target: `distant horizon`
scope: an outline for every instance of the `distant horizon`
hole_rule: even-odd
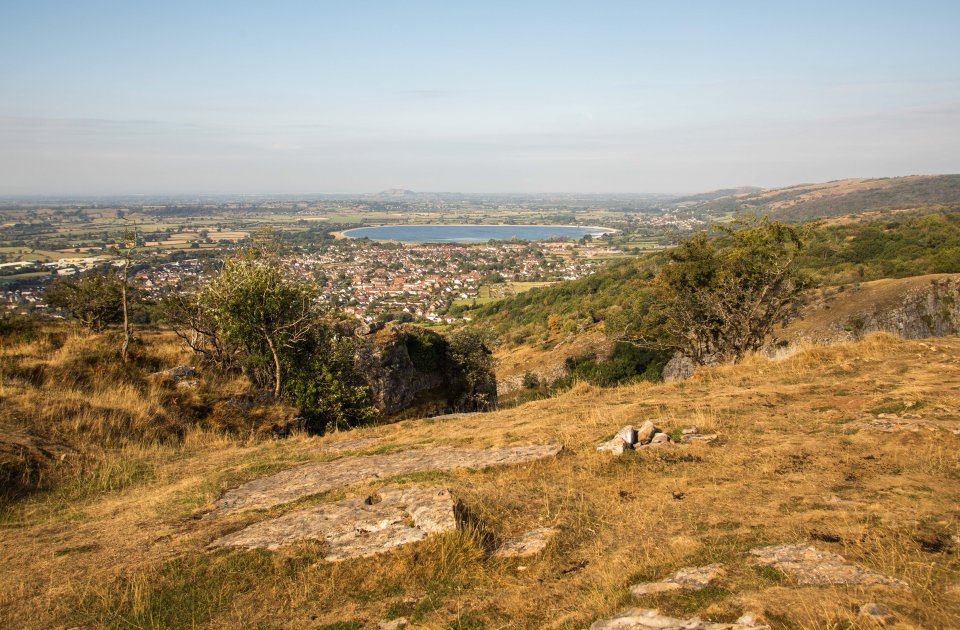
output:
[[[286,191],[378,191],[398,186],[421,191],[594,191],[605,195],[637,190],[707,191],[737,184],[773,188],[795,183],[919,173],[960,172],[960,3],[947,0],[919,0],[908,6],[892,0],[810,1],[795,6],[754,0],[660,3],[625,0],[450,3],[437,0],[351,3],[303,0],[144,3],[39,0],[6,4],[0,11],[5,30],[0,46],[0,196],[276,195]]]
[[[396,187],[364,192],[349,191],[345,192],[184,192],[134,193],[51,194],[45,193],[19,194],[0,194],[0,200],[17,200],[26,201],[46,199],[65,201],[74,201],[121,198],[143,198],[147,200],[158,200],[164,198],[234,198],[251,197],[267,199],[325,197],[358,197],[385,196],[392,191],[407,191],[414,195],[515,196],[580,196],[603,197],[629,196],[642,197],[678,197],[707,194],[719,191],[747,189],[760,190],[772,190],[796,186],[822,184],[850,180],[878,180],[917,177],[934,177],[957,176],[959,173],[913,173],[901,175],[866,177],[845,177],[816,181],[795,181],[777,186],[739,185],[722,186],[708,190],[662,191],[499,191],[418,190]]]

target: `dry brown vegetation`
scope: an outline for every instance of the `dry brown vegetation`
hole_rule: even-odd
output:
[[[858,424],[881,413],[915,413],[934,424],[956,426],[960,396],[960,338],[908,341],[878,335],[855,344],[807,348],[779,361],[753,356],[740,365],[703,370],[694,380],[675,384],[646,383],[605,390],[581,385],[558,397],[494,413],[441,420],[421,419],[334,435],[262,441],[227,436],[200,422],[177,439],[129,439],[102,450],[98,465],[4,507],[0,539],[4,586],[0,591],[0,627],[163,627],[362,628],[399,615],[427,628],[581,628],[628,605],[656,607],[669,613],[728,621],[750,611],[777,628],[868,628],[856,613],[860,604],[878,600],[893,609],[902,627],[947,628],[960,626],[960,510],[960,437],[944,430],[880,434]],[[439,537],[377,557],[334,564],[322,561],[322,548],[306,544],[274,552],[204,551],[210,540],[266,515],[251,513],[210,520],[198,518],[223,489],[302,461],[333,457],[321,448],[330,442],[369,436],[381,439],[361,453],[444,444],[475,447],[561,440],[565,448],[558,458],[516,467],[420,474],[348,488],[305,500],[322,503],[392,483],[432,483],[449,487],[476,516],[485,532],[502,539],[539,526],[556,526],[561,533],[542,556],[522,560],[491,559],[484,553],[483,536],[473,529]],[[170,409],[160,387],[130,384],[106,366],[102,381],[73,384],[68,366],[86,351],[86,340],[68,340],[58,347],[23,346],[17,352],[63,368],[55,382],[30,380],[30,361],[19,362],[24,373],[3,376],[3,415],[58,424],[66,440],[102,416],[104,429],[91,435],[119,435],[126,426],[145,428]],[[755,545],[806,541],[909,583],[910,589],[800,586],[780,571],[755,568],[745,553]],[[595,445],[624,425],[649,418],[668,430],[694,425],[722,436],[715,444],[664,447],[614,457],[595,452]],[[725,562],[728,574],[714,588],[631,599],[627,587],[640,580],[663,578],[678,567]],[[97,394],[92,409],[65,423],[55,419],[79,386]],[[167,342],[154,339],[157,351],[142,351],[167,368],[183,360]],[[64,392],[40,401],[41,391]]]

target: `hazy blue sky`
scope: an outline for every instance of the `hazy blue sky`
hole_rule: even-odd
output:
[[[0,194],[225,193],[365,192],[394,187],[451,191],[687,192],[736,185],[770,186],[845,177],[960,172],[960,4],[957,0],[896,2],[871,1],[539,2],[362,2],[63,1],[0,0]]]

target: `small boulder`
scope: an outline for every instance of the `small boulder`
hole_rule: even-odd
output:
[[[378,624],[378,630],[399,630],[408,626],[409,620],[405,617],[400,617],[389,621],[385,621]]]
[[[714,441],[720,437],[716,434],[708,434],[691,433],[682,435],[680,439],[681,443],[694,443],[692,442],[709,443]]]
[[[665,444],[670,442],[670,437],[666,433],[660,432],[656,432],[653,436],[650,441],[651,445],[661,444]]]
[[[597,451],[602,452],[607,452],[618,455],[623,454],[626,450],[630,450],[631,446],[626,443],[621,437],[616,436],[610,440],[603,443],[597,447]]]
[[[663,380],[667,383],[686,380],[691,378],[695,374],[696,366],[690,357],[677,353],[667,362],[663,369],[662,374]]]
[[[632,446],[638,442],[638,433],[635,427],[631,425],[627,425],[620,430],[616,435],[629,445]]]
[[[637,431],[637,444],[646,444],[650,442],[652,438],[659,430],[653,422],[649,420],[646,420]]]

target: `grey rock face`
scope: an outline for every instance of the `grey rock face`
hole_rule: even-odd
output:
[[[390,416],[403,412],[414,411],[423,415],[433,415],[455,411],[487,410],[497,405],[497,385],[494,373],[490,371],[468,375],[469,366],[462,364],[451,351],[447,338],[434,331],[411,325],[389,326],[366,337],[361,361],[372,399],[385,415]],[[482,347],[481,352],[489,353],[488,349]]]
[[[275,474],[248,482],[223,494],[208,517],[214,517],[226,513],[257,509],[266,509],[325,491],[361,482],[398,475],[433,470],[451,470],[457,468],[482,468],[498,465],[528,462],[557,455],[563,447],[558,443],[541,445],[527,445],[485,449],[468,449],[445,447],[417,449],[380,455],[349,457],[326,462],[316,462],[303,464]]]
[[[445,488],[415,487],[385,487],[373,496],[345,499],[334,503],[297,510],[276,518],[254,524],[214,541],[207,548],[232,547],[276,549],[282,546],[308,540],[322,541],[327,544],[326,561],[337,561],[380,554],[396,547],[420,541],[431,535],[454,530],[457,525],[454,500]]]
[[[627,425],[620,430],[616,435],[629,445],[632,446],[638,442],[638,431],[631,425]]]
[[[696,366],[690,358],[684,355],[677,353],[667,362],[663,369],[662,374],[664,382],[675,382],[689,379],[695,374]]]
[[[795,577],[801,585],[825,585],[836,584],[882,586],[897,588],[907,588],[907,583],[849,562],[841,556],[803,544],[784,544],[751,549],[750,554],[754,556],[759,564],[773,567]]]
[[[960,334],[960,278],[943,278],[932,280],[929,287],[909,293],[905,296],[902,305],[898,308],[883,312],[877,312],[866,314],[853,323],[853,331],[858,334],[875,330],[892,332],[905,338],[912,339]]]

